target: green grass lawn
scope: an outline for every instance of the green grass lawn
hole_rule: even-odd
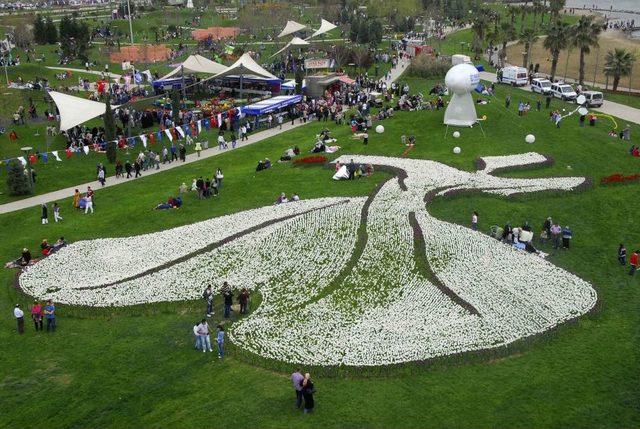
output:
[[[487,115],[482,128],[462,129],[459,140],[445,134],[442,111],[400,112],[392,119],[384,121],[385,134],[372,134],[367,148],[350,138],[348,128],[329,125],[343,149],[337,154],[360,153],[400,156],[405,149],[400,143],[401,134],[415,134],[418,144],[407,156],[437,160],[464,170],[473,170],[475,157],[535,151],[554,157],[555,166],[519,172],[513,176],[540,176],[584,175],[594,178],[596,186],[580,193],[542,193],[511,198],[477,195],[436,200],[427,207],[437,218],[466,225],[471,211],[479,210],[481,231],[494,224],[529,222],[537,229],[549,214],[574,230],[572,249],[550,257],[551,261],[596,285],[601,302],[598,311],[523,347],[518,353],[495,359],[475,358],[383,371],[381,376],[316,377],[316,413],[307,417],[294,410],[294,399],[287,373],[247,363],[231,345],[225,362],[193,351],[191,327],[202,311],[202,302],[146,305],[122,309],[91,309],[63,306],[59,308],[59,330],[54,335],[35,334],[28,322],[25,336],[16,335],[11,310],[16,301],[27,307],[30,299],[13,289],[14,271],[1,270],[0,317],[0,399],[3,405],[0,426],[30,426],[45,419],[48,427],[290,427],[523,427],[619,428],[640,426],[638,379],[639,278],[630,278],[615,259],[618,242],[624,242],[629,250],[640,246],[640,233],[635,226],[640,204],[637,185],[598,186],[599,178],[616,172],[637,173],[638,160],[627,155],[627,145],[607,136],[608,125],[579,128],[577,118],[567,118],[557,130],[548,120],[548,110],[518,117],[513,103],[509,112],[502,106],[505,94],[512,91],[513,101],[536,100],[531,94],[499,86],[496,97],[489,105],[477,106],[478,116]],[[258,174],[253,171],[258,158],[277,159],[283,150],[297,143],[304,152],[313,146],[313,136],[324,124],[313,123],[260,143],[216,157],[96,192],[96,213],[89,217],[73,211],[69,199],[62,201],[64,223],[40,226],[38,207],[0,216],[0,257],[5,261],[17,257],[24,246],[35,250],[40,240],[64,235],[70,241],[102,237],[125,236],[161,230],[272,203],[279,192],[298,193],[304,199],[323,196],[364,195],[388,175],[378,172],[371,178],[353,182],[332,182],[331,172],[320,167],[296,168],[284,163]],[[220,198],[201,201],[188,194],[183,209],[164,212],[153,211],[151,207],[175,193],[179,184],[199,175],[211,175],[217,166],[225,170],[225,181]],[[434,83],[406,77],[412,89],[425,91]],[[538,139],[534,145],[524,144],[524,135],[534,133]],[[462,147],[460,156],[451,154],[455,145]],[[640,133],[636,125],[631,135]]]

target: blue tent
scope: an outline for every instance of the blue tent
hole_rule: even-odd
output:
[[[242,109],[243,114],[256,116],[272,112],[299,103],[302,99],[302,95],[291,95],[287,96],[278,96],[245,106]]]

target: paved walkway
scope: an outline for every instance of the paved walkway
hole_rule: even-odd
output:
[[[75,189],[85,192],[89,185],[97,192],[102,189],[139,179],[132,178],[128,179],[118,179],[113,176],[109,176],[106,181],[106,185],[103,188],[98,181],[94,181],[81,184],[12,202],[0,205],[0,214],[7,213],[42,204],[60,200],[73,196]],[[227,152],[234,149],[219,150],[214,139],[210,148],[202,151],[199,158],[196,153],[186,155],[186,162],[175,161],[169,164],[163,164],[159,170],[151,169],[143,172],[142,178],[169,170],[201,160],[213,157]],[[300,123],[296,120],[294,126],[289,122],[283,123],[282,129],[276,127],[251,134],[248,141],[242,142],[238,141],[237,147],[239,148],[253,144],[288,131],[314,122]],[[409,65],[410,61],[401,61],[398,67],[391,70],[391,75],[386,81],[390,83],[398,79]]]
[[[640,124],[640,109],[607,100],[605,95],[605,100],[601,108],[593,108],[593,110],[617,117],[623,120]],[[480,72],[480,79],[491,82],[496,82],[496,77],[495,73],[489,72]],[[529,91],[531,91],[529,84],[519,88]]]

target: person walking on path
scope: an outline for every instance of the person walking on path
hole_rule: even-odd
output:
[[[203,353],[206,353],[207,348],[211,352],[213,352],[210,341],[209,326],[205,318],[201,322],[198,326],[197,332],[200,337],[201,344]]]
[[[132,166],[129,160],[127,160],[124,167],[126,172],[126,178],[131,178],[132,176]]]
[[[43,203],[41,206],[41,222],[44,226],[44,224],[48,224],[48,209],[46,203]]]
[[[478,214],[475,210],[472,214],[471,223],[472,230],[477,231],[478,229]]]
[[[34,301],[34,303],[31,308],[31,317],[34,323],[35,329],[36,331],[41,330],[39,331],[43,331],[43,310],[41,304],[36,301]]]
[[[202,145],[201,142],[196,142],[194,148],[198,158],[200,158],[202,149]]]
[[[48,300],[46,305],[44,309],[44,313],[46,321],[47,321],[46,330],[48,332],[50,331],[55,332],[56,326],[55,307],[52,300]]]
[[[100,168],[98,172],[98,180],[104,188],[106,182],[105,171],[103,168]]]
[[[304,377],[301,373],[299,367],[291,374],[291,379],[296,396],[296,408],[299,409],[301,408],[303,400],[303,392],[302,394]]]
[[[81,197],[80,191],[77,189],[75,189],[73,199],[73,207],[77,209],[79,208],[79,204]]]
[[[222,325],[218,325],[217,334],[217,342],[218,354],[219,354],[218,358],[220,359],[224,358],[224,328]]]
[[[638,267],[639,262],[640,258],[639,253],[640,255],[640,250],[636,250],[631,256],[629,262],[630,264],[630,268],[629,275],[633,277]]]
[[[20,308],[19,304],[16,304],[15,308],[14,309],[14,317],[16,318],[17,324],[17,330],[18,334],[23,334],[24,332],[24,313]]]
[[[54,202],[53,206],[54,220],[56,223],[63,220],[62,216],[60,214],[60,205],[57,204],[57,202]]]
[[[137,178],[141,176],[141,170],[142,168],[139,160],[137,160],[134,162],[134,166],[135,174],[134,178]]]
[[[180,160],[183,162],[186,162],[186,149],[184,145],[182,144],[180,144],[179,152],[180,156]]]
[[[623,266],[626,265],[626,249],[622,243],[619,245],[618,254],[618,259],[619,263]]]
[[[313,381],[312,381],[309,373],[306,373],[302,384],[303,390],[302,390],[304,401],[304,413],[306,414],[312,412],[315,405],[314,400],[315,387]]]

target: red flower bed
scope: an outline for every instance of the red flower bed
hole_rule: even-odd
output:
[[[307,157],[298,158],[293,161],[294,165],[311,164],[323,164],[327,162],[327,158],[323,156],[305,156]]]
[[[632,182],[640,180],[640,174],[636,174],[625,176],[619,173],[608,176],[601,178],[601,184],[619,183]]]

